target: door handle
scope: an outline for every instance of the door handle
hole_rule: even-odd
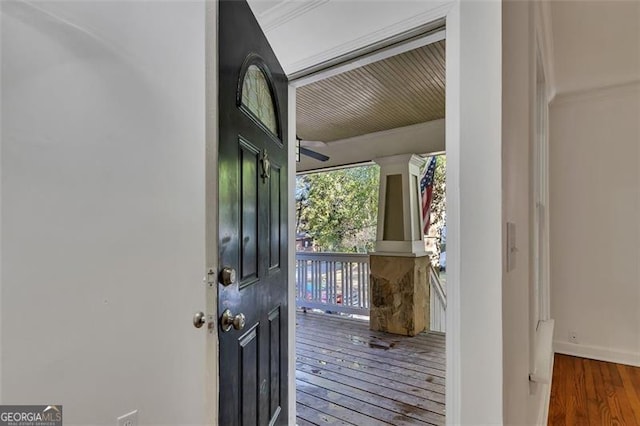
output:
[[[240,313],[234,316],[228,308],[223,313],[220,321],[221,327],[224,332],[228,332],[232,327],[236,330],[240,330],[244,329],[245,325],[245,318],[244,314]]]
[[[193,317],[193,323],[194,327],[199,328],[201,328],[206,322],[206,315],[202,312],[196,312]]]
[[[220,275],[220,281],[225,287],[233,284],[236,280],[237,275],[235,269],[231,267],[225,267],[221,270]]]

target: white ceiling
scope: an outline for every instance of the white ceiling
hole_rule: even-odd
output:
[[[640,80],[640,1],[634,0],[618,1],[551,1],[551,7],[554,72],[557,93],[559,94],[631,82]]]
[[[398,34],[409,28],[413,28],[435,20],[442,9],[448,7],[451,1],[420,0],[296,0],[248,0],[251,7],[286,73],[291,74]]]

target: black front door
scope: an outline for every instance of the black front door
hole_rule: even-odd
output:
[[[219,369],[220,373],[219,424],[223,426],[238,425],[284,425],[287,421],[287,127],[287,78],[245,0],[219,2],[219,263],[220,267],[218,308],[219,312]]]

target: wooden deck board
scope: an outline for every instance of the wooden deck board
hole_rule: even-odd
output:
[[[393,374],[394,380],[445,394],[444,393],[445,378],[426,373],[413,371],[387,363],[362,359],[347,361],[344,360],[344,356],[339,353],[335,352],[334,353],[298,342],[297,351],[299,355],[316,359],[318,364],[331,363],[366,372],[377,376],[382,379],[386,379]]]
[[[316,385],[302,381],[297,381],[297,395],[308,394],[313,395],[319,398],[336,403],[345,408],[365,414],[384,424],[392,424],[397,426],[428,425],[427,423],[411,418],[377,405],[365,402],[351,396],[332,391]]]
[[[429,389],[425,389],[422,383],[407,383],[404,381],[398,381],[398,377],[394,375],[394,380],[388,380],[388,375],[383,377],[370,374],[360,369],[352,369],[328,362],[322,363],[322,369],[379,386],[407,393],[411,395],[429,399],[437,402],[444,403],[445,397],[443,392],[437,392]],[[302,365],[308,366],[313,369],[314,366],[317,370],[318,363],[316,359],[307,357],[302,355],[298,355],[298,363]]]
[[[329,340],[321,340],[318,338],[310,338],[299,334],[296,338],[297,342],[339,355],[343,359],[375,361],[382,362],[389,365],[406,369],[408,373],[413,372],[428,374],[444,379],[445,375],[445,371],[440,365],[433,367],[409,362],[401,357],[389,356],[388,351],[378,350],[373,353],[357,348],[354,344],[353,348],[350,348],[335,344]]]
[[[364,320],[343,317],[336,315],[323,315],[313,314],[305,316],[302,312],[300,319],[306,322],[314,322],[321,327],[331,327],[332,325],[359,324],[367,329],[367,334],[390,340],[398,339],[402,340],[402,336],[371,330],[368,329],[368,321]],[[445,333],[440,332],[430,331],[431,332],[421,334],[417,339],[410,339],[403,342],[406,344],[415,344],[419,345],[429,341],[435,341],[444,347],[445,343]],[[350,334],[350,328],[338,330],[341,332]]]
[[[304,325],[312,325],[315,331],[324,331],[323,335],[312,335],[312,337],[317,338],[329,339],[338,344],[343,344],[353,348],[353,345],[361,346],[374,352],[380,349],[386,350],[395,348],[394,353],[408,358],[415,358],[418,363],[430,363],[444,367],[445,363],[444,353],[440,352],[444,349],[444,346],[440,346],[438,342],[421,336],[417,336],[420,340],[416,342],[406,341],[412,338],[401,336],[393,336],[379,337],[372,335],[368,335],[364,339],[359,335],[355,335],[349,330],[341,330],[337,328],[325,328],[315,323],[317,322],[306,321]],[[311,335],[309,331],[303,327],[298,329],[301,335]]]
[[[369,411],[365,409],[364,404],[352,404],[354,400],[346,396],[336,394],[329,398],[316,396],[313,391],[309,391],[310,384],[303,382],[297,382],[297,384],[302,390],[298,391],[297,396],[299,402],[320,411],[331,414],[335,417],[355,424],[359,424],[375,426],[386,426],[386,423],[368,415]]]
[[[427,349],[435,348],[434,354],[444,357],[444,352],[437,351],[437,349],[444,349],[445,345],[445,334],[434,332],[424,333],[418,336],[417,339],[407,339],[403,336],[369,330],[367,330],[367,336],[390,342],[401,343],[405,347],[415,347]],[[352,323],[358,327],[362,326],[368,329],[368,322],[354,319],[346,319],[338,317],[334,315],[325,315],[327,319],[321,317],[317,318],[318,314],[311,314],[313,317],[306,316],[299,319],[306,324],[312,324],[319,329],[334,331],[336,336],[345,336],[350,338],[353,334],[351,328],[342,328]]]
[[[410,355],[399,349],[392,351],[383,349],[364,347],[359,347],[360,343],[348,343],[335,339],[326,339],[300,333],[298,339],[302,342],[313,345],[331,346],[339,352],[347,354],[351,353],[355,351],[363,355],[369,355],[371,359],[378,357],[381,352],[387,352],[385,358],[386,362],[394,364],[405,365],[411,365],[413,369],[420,370],[425,369],[434,370],[433,374],[444,377],[446,368],[444,362],[434,361],[429,359],[421,359],[421,355],[414,353]],[[426,358],[429,355],[422,355]]]
[[[354,424],[359,426],[378,425],[443,425],[445,421],[445,390],[444,386],[445,366],[445,335],[441,333],[424,333],[414,337],[407,337],[370,331],[366,321],[354,320],[338,316],[299,312],[297,316],[296,333],[296,358],[297,413],[299,426],[334,424]]]
[[[297,422],[304,420],[306,424],[317,425],[329,425],[352,426],[359,426],[342,420],[330,415],[311,407],[309,407],[301,403],[296,403],[297,417]]]
[[[315,426],[315,424],[308,421],[299,417],[296,420],[296,422],[297,426]]]

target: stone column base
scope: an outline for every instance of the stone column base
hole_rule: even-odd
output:
[[[381,331],[401,335],[414,336],[430,327],[430,286],[428,280],[428,267],[430,260],[430,256],[409,257],[377,255],[372,253],[370,257],[370,292],[371,296],[370,307],[370,330]]]

